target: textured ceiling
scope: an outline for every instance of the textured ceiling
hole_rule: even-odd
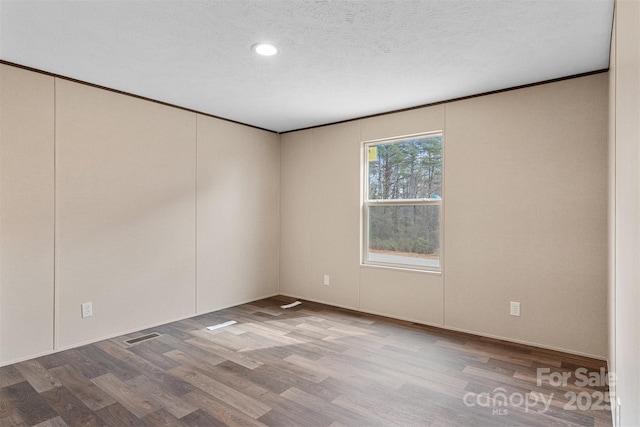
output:
[[[0,5],[0,59],[14,63],[165,102],[274,131],[288,131],[609,68],[608,65],[614,0],[415,0],[308,1],[298,0],[219,0],[203,1],[153,0],[80,0],[1,0]],[[281,52],[273,58],[259,57],[249,49],[257,41],[272,41]]]

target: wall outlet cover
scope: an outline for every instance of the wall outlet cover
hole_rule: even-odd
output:
[[[86,302],[88,303],[82,303],[81,306],[81,314],[82,318],[91,317],[92,315],[92,303],[90,302]]]
[[[520,303],[518,302],[512,302],[514,301],[510,302],[510,315],[513,316],[520,316]]]

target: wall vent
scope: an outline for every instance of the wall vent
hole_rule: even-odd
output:
[[[154,332],[154,333],[149,334],[141,336],[136,338],[130,339],[125,341],[126,344],[130,345],[137,344],[144,341],[155,338],[160,336],[160,334]]]

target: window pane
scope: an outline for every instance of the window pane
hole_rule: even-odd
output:
[[[369,200],[392,199],[440,198],[442,193],[442,135],[423,137],[368,146],[368,168]]]
[[[369,206],[369,235],[367,255],[367,261],[432,268],[439,268],[440,239],[439,239],[440,205],[413,205],[409,206]]]

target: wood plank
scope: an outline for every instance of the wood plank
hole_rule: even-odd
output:
[[[15,365],[16,368],[38,393],[40,393],[63,385],[55,378],[39,363],[35,360],[27,360],[29,361],[22,362]]]
[[[295,425],[301,426],[328,425],[334,420],[332,414],[328,413],[321,413],[306,407],[298,403],[285,398],[273,392],[267,391],[266,393],[260,392],[259,396],[261,400],[274,409],[259,419],[260,421],[265,422],[271,418],[271,414],[275,414],[284,415],[286,419],[293,421]],[[278,425],[269,422],[270,425]],[[246,391],[251,393],[251,390]]]
[[[192,405],[188,404],[185,400],[180,397],[176,396],[162,386],[162,384],[156,382],[143,375],[127,381],[127,384],[131,386],[141,393],[147,395],[153,396],[156,401],[161,404],[164,409],[175,418],[181,418],[190,413],[199,409]]]
[[[72,426],[78,425],[81,426],[104,426],[105,424],[98,416],[64,386],[55,388],[46,391],[40,394],[47,402],[60,416],[65,423]]]
[[[117,378],[114,374],[106,374],[90,380],[104,391],[113,397],[129,411],[139,418],[141,418],[163,407],[152,397],[139,392],[122,381]]]
[[[153,339],[130,347],[128,350],[152,363],[162,369],[167,370],[178,365],[172,360],[162,354],[173,350],[174,348],[169,345],[155,339]]]
[[[5,393],[1,387],[0,390],[0,425],[15,426],[25,426],[27,425],[20,415],[16,408]]]
[[[143,427],[147,427],[147,424],[129,411],[122,405],[117,402],[113,404],[96,411],[97,415],[109,426],[122,426]]]
[[[52,408],[48,404],[33,388],[28,382],[24,381],[4,388],[2,389],[7,397],[7,401],[16,409],[19,414],[21,419],[29,425],[34,425],[58,416],[57,412]]]
[[[78,398],[88,407],[94,411],[116,403],[115,399],[99,388],[88,379],[83,376],[72,367],[67,365],[54,368],[49,371],[54,375]]]
[[[125,359],[131,355],[131,352],[126,349],[122,344],[115,342],[111,340],[105,340],[94,344],[95,346],[103,351],[109,355],[109,356],[118,360],[121,360]]]
[[[254,369],[262,365],[262,363],[254,359],[249,355],[235,352],[208,339],[197,336],[187,340],[187,342],[208,351],[217,356],[237,363],[250,369]]]
[[[167,411],[161,409],[145,416],[143,420],[147,425],[152,426],[177,427],[184,427],[187,425],[173,415]]]
[[[55,417],[57,418],[50,419],[36,425],[35,427],[69,427],[69,425],[60,417]]]
[[[187,415],[180,420],[188,426],[199,427],[207,426],[208,427],[226,427],[229,425],[224,422],[214,417],[207,412],[203,409],[199,409],[199,410]]]
[[[244,412],[233,406],[226,403],[226,401],[222,401],[200,390],[192,392],[185,396],[187,401],[205,410],[212,418],[216,420],[216,425],[258,427],[263,427],[265,425]],[[210,425],[208,424],[200,424],[203,425]]]
[[[257,418],[268,412],[271,408],[264,404],[224,384],[194,369],[187,367],[181,365],[168,371],[172,374],[192,384],[212,396],[228,404],[253,418]]]
[[[194,387],[190,384],[168,373],[147,360],[135,354],[133,354],[126,358],[126,362],[135,366],[141,373],[149,378],[153,378],[157,382],[161,383],[163,387],[171,393],[177,396],[181,396],[194,390]]]
[[[188,354],[194,358],[204,361],[209,364],[214,365],[226,361],[227,359],[215,355],[201,348],[186,342],[177,337],[166,334],[161,335],[163,336],[156,338],[159,340],[171,346],[172,350],[169,352],[165,352],[164,355],[167,356],[167,354],[177,350],[184,354]],[[190,333],[184,339],[189,339],[193,337]]]
[[[59,353],[60,357],[64,358],[68,365],[73,366],[74,370],[78,371],[85,378],[89,379],[109,373],[108,369],[98,364],[95,364],[76,349],[71,349]]]
[[[16,365],[7,365],[9,366],[0,367],[0,389],[8,386],[22,382],[26,380],[17,368]]]
[[[293,387],[280,394],[281,396],[318,413],[329,414],[337,421],[346,425],[370,425],[371,421],[369,417],[364,417],[354,412],[345,409],[321,398]]]

